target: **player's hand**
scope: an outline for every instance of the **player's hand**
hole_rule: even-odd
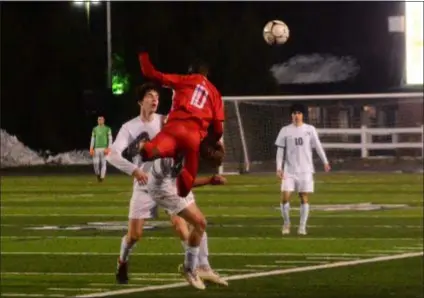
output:
[[[325,172],[329,172],[331,170],[331,166],[328,164],[324,164],[324,168]]]
[[[90,156],[94,156],[94,149],[92,148],[90,148],[89,153],[90,151]]]
[[[220,175],[215,175],[211,177],[210,184],[213,185],[221,185],[226,184],[227,180],[226,178]]]
[[[132,176],[137,180],[139,184],[143,185],[147,184],[148,178],[147,174],[142,171],[143,170],[137,169],[133,172]]]
[[[110,149],[108,148],[107,148],[104,150],[104,154],[107,155],[110,153]]]
[[[277,173],[276,174],[279,179],[283,179],[284,177],[284,172],[281,170],[277,170]]]

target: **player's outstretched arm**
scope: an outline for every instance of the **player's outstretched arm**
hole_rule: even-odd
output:
[[[221,185],[226,184],[227,181],[226,178],[220,175],[214,175],[210,177],[197,177],[195,180],[193,187],[199,187],[207,185]]]
[[[158,82],[165,87],[176,88],[190,80],[193,77],[188,75],[166,74],[162,73],[156,70],[150,60],[149,53],[143,52],[138,55],[140,65],[143,75],[150,79]]]
[[[325,171],[329,171],[330,169],[329,162],[327,158],[326,154],[322,145],[315,127],[313,127],[312,136],[312,141],[316,151],[322,162],[323,162]]]

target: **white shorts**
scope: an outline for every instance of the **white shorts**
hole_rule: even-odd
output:
[[[314,191],[314,185],[313,174],[311,173],[303,173],[301,174],[284,174],[284,179],[282,180],[281,187],[281,191],[284,192],[292,192],[313,193]]]
[[[157,217],[157,205],[156,203],[146,190],[134,190],[130,201],[129,212],[129,219],[151,219]]]
[[[195,202],[194,195],[191,191],[185,198],[180,198],[177,194],[173,195],[165,192],[151,192],[153,200],[161,207],[165,209],[166,213],[171,216],[180,213],[184,209],[190,205]]]

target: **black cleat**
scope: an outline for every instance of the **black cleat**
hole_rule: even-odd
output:
[[[129,279],[128,276],[128,262],[121,262],[119,259],[118,261],[118,265],[116,273],[116,282],[119,284],[128,284]]]
[[[98,182],[102,182],[102,179],[100,175],[97,175],[97,180]]]

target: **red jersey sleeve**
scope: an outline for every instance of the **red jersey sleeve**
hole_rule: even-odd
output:
[[[177,88],[183,85],[188,83],[192,80],[192,76],[187,75],[167,74],[162,73],[156,70],[152,64],[149,57],[148,53],[140,53],[138,57],[141,68],[143,75],[150,79],[157,81],[164,86],[173,88]]]

